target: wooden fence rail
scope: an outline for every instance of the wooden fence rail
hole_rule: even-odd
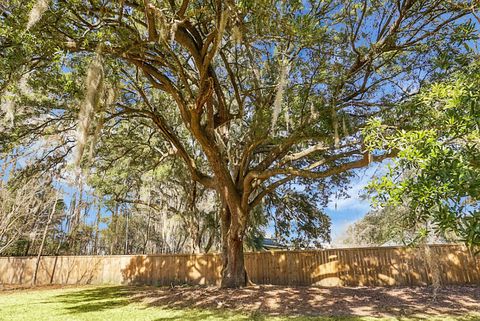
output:
[[[282,251],[245,253],[246,269],[252,281],[258,284],[335,286],[371,286],[426,285],[431,284],[435,272],[443,284],[480,284],[480,258],[475,256],[463,246],[459,245],[430,245],[431,260],[427,260],[424,250],[401,247],[389,247],[334,249],[309,251]],[[145,255],[91,256],[46,256],[41,258],[37,279],[38,285],[55,284],[146,284],[157,285],[188,284],[211,285],[220,283],[221,257],[217,254],[204,254],[202,255]],[[36,257],[1,257],[0,262],[0,284],[17,285],[29,285],[32,280]]]

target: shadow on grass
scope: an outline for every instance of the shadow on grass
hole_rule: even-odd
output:
[[[143,297],[146,304],[150,307],[165,307],[176,310],[189,309],[203,309],[221,311],[235,311],[239,313],[253,313],[257,312],[262,315],[281,316],[324,317],[326,321],[331,317],[340,317],[347,320],[354,320],[358,317],[410,317],[416,315],[434,316],[447,315],[461,317],[480,308],[480,291],[477,287],[446,288],[441,290],[435,301],[429,288],[325,288],[303,287],[257,286],[235,290],[226,289],[190,287],[169,289],[161,288],[147,290],[138,294],[136,298]]]
[[[134,302],[132,295],[136,294],[137,287],[115,286],[109,287],[101,287],[77,291],[65,293],[54,297],[55,301],[65,304],[68,311],[73,314],[89,312],[98,312],[125,306]]]
[[[121,308],[134,303],[140,303],[138,309],[152,309],[153,316],[161,311],[163,315],[154,321],[181,320],[198,321],[213,317],[225,319],[243,317],[247,320],[268,320],[268,316],[288,317],[289,320],[360,321],[366,316],[375,317],[411,317],[417,314],[428,316],[450,315],[461,321],[479,321],[479,315],[468,316],[469,312],[475,311],[478,307],[479,289],[475,287],[451,288],[442,290],[436,301],[432,301],[428,290],[423,288],[363,288],[359,289],[349,288],[324,288],[259,286],[236,290],[229,290],[210,287],[176,287],[172,289],[167,287],[107,286],[69,292],[53,297],[55,302],[63,303],[69,314],[78,314],[90,312],[99,312],[111,309]]]
[[[167,317],[163,317],[152,320],[155,321],[166,321],[175,320],[196,321],[201,321],[212,318],[220,319],[218,318],[227,319],[227,318],[224,314],[220,313],[208,312],[203,311],[199,312],[200,311],[195,311],[194,314],[190,314],[179,316],[178,315]],[[249,319],[247,320],[251,320],[253,319]]]
[[[127,306],[134,303],[140,303],[157,291],[168,292],[170,288],[141,287],[131,286],[107,286],[70,292],[53,297],[54,302],[64,304],[69,314],[76,315],[91,312],[100,312]],[[181,320],[192,321],[199,321],[214,317],[215,318],[227,318],[233,314],[226,311],[221,311],[208,309],[206,310],[183,308],[181,309],[165,306],[163,311],[166,315],[170,309],[172,316],[165,316],[153,320],[156,321]],[[148,304],[143,307],[138,307],[138,309],[148,309]],[[155,310],[153,310],[151,315],[155,315]],[[257,320],[249,318],[248,320]]]

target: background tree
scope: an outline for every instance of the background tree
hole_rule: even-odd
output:
[[[417,246],[424,243],[430,244],[434,243],[455,241],[455,238],[451,235],[444,235],[442,236],[433,234],[433,226],[431,222],[419,221],[413,225],[405,218],[409,216],[410,209],[407,202],[393,206],[388,206],[371,210],[361,219],[349,226],[342,240],[345,245],[352,246],[380,246],[388,244],[393,245],[398,245]]]
[[[58,230],[60,225],[64,218],[64,207],[63,200],[59,199],[57,189],[53,186],[51,177],[32,177],[27,180],[12,180],[7,183],[2,182],[0,190],[0,255],[28,255],[38,253],[38,248],[53,247],[55,235]],[[41,238],[49,232],[53,234],[53,239],[49,239],[47,243]]]

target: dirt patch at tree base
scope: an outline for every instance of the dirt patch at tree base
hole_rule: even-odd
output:
[[[476,312],[480,313],[480,287],[460,286],[441,288],[434,299],[431,287],[405,287],[393,288],[379,287],[355,287],[329,288],[307,287],[253,286],[239,290],[221,289],[214,287],[143,288],[134,294],[132,299],[142,301],[148,305],[155,306],[163,306],[171,308],[196,308],[223,309],[253,313],[273,315],[335,316],[373,316],[384,317],[388,316],[445,315],[463,315],[467,313]]]

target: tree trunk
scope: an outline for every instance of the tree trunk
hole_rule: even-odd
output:
[[[96,215],[95,230],[95,236],[93,250],[93,255],[98,255],[98,245],[100,229],[101,211],[101,206],[99,203]]]
[[[117,227],[118,227],[117,221],[118,217],[118,203],[115,203],[114,211],[112,213],[112,218],[111,223],[113,226],[111,227],[111,231],[113,228],[113,236],[111,240],[109,241],[111,242],[110,247],[110,255],[116,254],[115,253],[118,237],[118,231]]]
[[[125,229],[125,243],[124,254],[127,255],[128,253],[128,245],[129,237],[128,239],[129,222],[129,218],[128,211],[125,211],[126,226]]]
[[[222,203],[224,210],[222,213],[222,239],[223,261],[222,277],[221,286],[225,288],[239,288],[247,285],[248,279],[244,264],[243,245],[244,234],[248,220],[248,204],[243,204],[248,193],[244,196],[243,183],[237,183],[232,174],[224,154],[215,142],[216,141],[213,128],[205,128],[201,123],[201,113],[193,112],[191,115],[191,131],[202,147],[213,173],[213,186],[216,190]],[[210,125],[214,125],[212,120]]]
[[[245,268],[244,259],[243,244],[243,240],[237,237],[228,237],[228,245],[226,249],[226,253],[224,255],[224,267],[222,273],[222,278],[221,287],[226,288],[237,288],[246,286],[248,282],[247,274]]]
[[[149,240],[150,234],[150,222],[151,220],[150,209],[148,209],[147,230],[146,231],[145,241],[143,245],[142,254],[146,254],[146,251]],[[149,204],[150,202],[150,197],[149,199]]]
[[[215,239],[215,234],[212,228],[212,231],[210,231],[209,237],[207,242],[204,248],[204,253],[208,253],[212,247]]]
[[[246,286],[249,282],[245,268],[243,246],[243,233],[239,233],[239,227],[235,222],[238,220],[232,220],[232,216],[230,211],[227,206],[224,210],[222,217],[222,226],[221,230],[222,234],[222,245],[223,263],[221,287],[224,288],[237,288]]]
[[[40,261],[42,254],[48,231],[49,226],[51,222],[56,209],[57,204],[58,200],[58,192],[57,192],[53,206],[49,216],[47,220],[43,234],[42,239],[38,253],[36,262],[35,267],[34,274],[32,280],[32,285],[35,286],[36,284],[39,266]]]

